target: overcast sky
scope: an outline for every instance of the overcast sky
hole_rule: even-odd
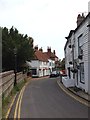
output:
[[[76,28],[76,24],[77,16],[79,13],[85,12],[85,15],[88,11],[88,1],[90,0],[0,0],[0,26],[2,27],[6,27],[10,29],[13,26],[18,29],[20,33],[25,34],[26,34],[29,36],[33,37],[34,41],[34,45],[38,45],[39,49],[41,46],[45,52],[47,50],[47,46],[50,46],[52,50],[56,50],[57,57],[58,56],[61,60],[64,56],[64,46],[66,41],[65,37],[68,36],[70,30]]]

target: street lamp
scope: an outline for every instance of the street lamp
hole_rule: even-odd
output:
[[[17,48],[15,46],[14,51],[15,63],[15,67],[14,71],[15,75],[14,86],[17,84],[16,76],[17,70]]]

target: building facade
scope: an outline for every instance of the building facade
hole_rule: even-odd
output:
[[[75,30],[71,30],[68,37],[66,37],[67,41],[64,48],[65,56],[65,65],[66,71],[68,78],[69,79],[73,79],[74,81],[74,85],[79,88],[80,88],[85,91],[85,92],[90,94],[89,85],[90,85],[89,83],[90,79],[89,81],[90,75],[89,76],[90,64],[90,13],[88,13],[88,14],[85,18],[84,14],[80,15],[80,13],[77,18],[77,28]]]
[[[41,47],[38,51],[38,46],[35,46],[35,48],[34,59],[33,59],[29,62],[28,60],[27,63],[31,71],[32,77],[41,77],[50,75],[50,74],[53,70],[54,68],[55,70],[55,64],[56,60],[55,62],[56,58],[59,58],[55,55],[56,54],[51,52],[51,48],[47,48],[47,52],[43,52],[43,50]]]

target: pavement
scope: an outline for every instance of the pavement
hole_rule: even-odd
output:
[[[69,89],[69,90],[78,96],[88,101],[89,103],[90,101],[90,95],[89,95],[82,90],[76,91],[73,89],[73,87],[67,89]]]
[[[62,83],[60,79],[58,79],[57,82],[60,88],[70,96],[77,100],[78,101],[90,107],[90,95],[89,95],[82,90],[77,88],[75,90],[75,87],[72,87],[66,88],[63,83]]]

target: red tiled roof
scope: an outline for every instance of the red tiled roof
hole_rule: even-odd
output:
[[[55,60],[55,58],[58,58],[54,53],[50,52],[44,52],[37,50],[36,49],[34,56],[35,54],[34,60],[38,60],[46,62],[48,62],[48,59]]]
[[[43,54],[47,55],[47,58],[50,59],[55,60],[55,58],[58,58],[54,53],[50,52],[44,52]]]
[[[48,62],[48,60],[47,56],[43,54],[44,53],[38,50],[36,50],[35,53],[35,59],[46,62]]]

